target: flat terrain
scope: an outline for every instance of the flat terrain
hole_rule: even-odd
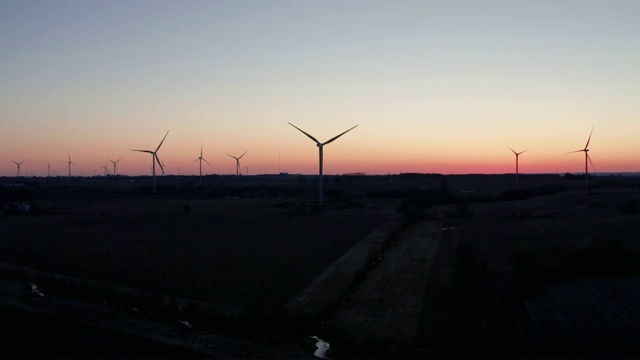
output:
[[[238,307],[268,309],[282,305],[302,289],[340,256],[379,225],[388,220],[389,215],[365,204],[358,204],[356,208],[329,209],[311,216],[302,215],[289,208],[277,207],[282,200],[256,199],[179,200],[127,199],[123,200],[88,200],[40,202],[42,213],[25,216],[1,216],[0,260],[50,272],[97,280]],[[186,203],[190,208],[187,213],[182,209]]]
[[[314,334],[332,342],[331,358],[373,357],[526,356],[640,356],[635,339],[640,338],[638,293],[640,261],[640,187],[631,180],[613,177],[596,180],[590,193],[581,188],[583,182],[550,175],[523,176],[520,183],[505,175],[440,176],[412,174],[394,177],[330,178],[326,188],[332,195],[323,211],[316,208],[306,179],[288,177],[285,185],[277,179],[243,178],[224,186],[221,178],[194,192],[174,178],[174,185],[164,184],[164,194],[155,196],[139,190],[135,182],[90,182],[71,188],[57,184],[52,195],[47,188],[34,190],[26,201],[40,210],[29,214],[15,213],[21,188],[0,193],[11,196],[0,216],[0,269],[16,283],[15,274],[31,274],[28,270],[10,271],[12,265],[179,297],[175,303],[159,297],[166,311],[175,305],[184,314],[184,297],[239,310],[243,314],[266,316],[273,321],[265,323],[220,324],[211,329],[175,330],[177,319],[165,316],[146,320],[126,319],[99,304],[85,304],[85,326],[101,322],[111,330],[124,329],[200,354],[248,357],[275,357],[286,354],[307,354],[313,343],[306,335]],[[33,302],[34,295],[8,296],[3,303],[27,303],[70,319],[82,300],[65,298],[68,294],[50,292],[55,301]],[[20,321],[22,315],[6,321]],[[172,325],[158,324],[168,319]]]

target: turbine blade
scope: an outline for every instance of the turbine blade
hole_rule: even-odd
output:
[[[227,155],[237,160],[238,160],[240,159],[232,155],[228,154]]]
[[[239,158],[238,156],[238,160],[242,158],[248,151],[249,150],[245,151]]]
[[[593,125],[590,133],[590,134],[588,138],[588,140],[586,144],[584,149],[586,150],[588,147],[592,134],[593,130]]]
[[[504,146],[508,147],[514,154],[518,155],[519,154],[507,145]]]
[[[572,153],[580,152],[584,152],[586,150],[582,149],[580,150],[573,151],[563,154],[566,155]]]
[[[207,159],[202,158],[203,161],[210,165],[213,170],[213,165],[206,160]]]
[[[167,132],[158,146],[155,151],[157,152],[163,143],[166,138],[168,134],[169,130]]]
[[[197,159],[187,164],[188,165],[192,164],[200,160],[200,158]]]
[[[588,155],[589,154],[585,152],[587,158],[589,162],[592,166],[594,169],[595,171],[595,166],[591,160],[590,156]]]
[[[159,159],[159,158],[156,153],[153,153],[154,158],[157,162],[161,169],[163,176],[165,172],[164,171],[162,164]]]
[[[528,151],[533,150],[531,148],[529,149],[525,149],[527,150],[522,151],[519,153],[518,154],[518,155]]]
[[[330,143],[334,141],[335,140],[353,129],[359,125],[357,125],[353,127],[336,136],[329,140],[321,144],[321,145],[325,145]]]
[[[154,152],[149,150],[143,150],[133,149],[130,151],[142,152],[147,153],[154,154]]]
[[[292,126],[304,134],[312,140],[317,144],[320,145],[320,142],[315,138],[301,129],[292,124],[288,122],[288,124]]]

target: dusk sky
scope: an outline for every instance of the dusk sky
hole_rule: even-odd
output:
[[[119,159],[118,172],[129,175],[151,174],[151,156],[130,149],[155,149],[168,129],[169,133],[158,154],[168,174],[197,174],[201,143],[204,157],[214,166],[202,168],[209,174],[235,174],[235,160],[226,155],[247,154],[241,159],[242,170],[254,174],[285,172],[317,174],[318,150],[311,140],[286,123],[291,122],[323,142],[355,125],[359,126],[324,148],[325,175],[359,172],[370,174],[413,172],[453,174],[514,172],[515,157],[506,145],[517,151],[532,149],[520,156],[520,173],[584,172],[584,155],[564,153],[583,148],[593,125],[589,154],[598,172],[640,172],[640,1],[389,1],[282,1],[40,0],[0,0],[0,176],[16,175],[15,161],[23,161],[21,175],[46,176],[48,161],[56,175],[66,175],[67,151],[71,154],[74,175],[103,174],[107,159]]]

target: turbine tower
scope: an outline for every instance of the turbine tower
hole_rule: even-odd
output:
[[[120,157],[119,159],[115,161],[108,159],[107,160],[112,163],[113,163],[113,174],[114,176],[118,173],[116,173],[117,165],[116,167],[117,163],[122,159]]]
[[[518,181],[519,171],[519,155],[531,149],[529,149],[519,152],[517,152],[512,149],[508,146],[507,147],[515,154],[516,162],[516,181]]]
[[[191,164],[197,161],[199,161],[199,167],[200,183],[202,183],[202,161],[206,162],[213,170],[213,167],[207,160],[203,158],[203,146],[201,143],[201,150],[200,155],[197,159],[190,163]],[[179,174],[179,169],[178,172]]]
[[[241,172],[240,161],[240,160],[248,151],[247,149],[241,156],[237,157],[233,156],[229,154],[226,154],[229,156],[235,159],[236,161],[236,175],[239,176]]]
[[[164,171],[163,166],[159,159],[157,155],[157,153],[167,136],[169,131],[170,130],[168,130],[164,137],[155,150],[156,151],[148,150],[142,150],[132,149],[132,151],[148,153],[152,155],[152,171],[153,183],[152,192],[155,193],[156,191],[156,175],[155,166],[156,162],[160,167],[164,175]]]
[[[68,167],[68,177],[71,177],[71,165],[73,165],[78,166],[78,165],[72,162],[70,157],[70,153],[68,151],[68,160],[67,167],[64,168],[67,169]]]
[[[323,207],[323,147],[328,144],[334,141],[346,133],[358,126],[357,125],[326,141],[324,143],[320,143],[319,141],[309,134],[294,125],[290,123],[288,124],[292,126],[304,134],[308,137],[315,142],[319,150],[319,205]]]
[[[586,144],[584,148],[584,149],[577,150],[566,153],[565,155],[572,153],[580,152],[584,152],[585,154],[585,188],[589,189],[588,188],[588,163],[592,163],[590,164],[595,167],[590,158],[588,154],[589,150],[588,147],[591,137],[593,130],[593,125]]]
[[[17,177],[20,177],[20,173],[21,165],[25,160],[21,161],[22,162],[17,162],[12,160],[12,162],[14,162],[17,166]]]

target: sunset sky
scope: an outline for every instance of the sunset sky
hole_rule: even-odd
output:
[[[214,166],[202,168],[209,174],[235,174],[235,161],[227,155],[247,154],[241,159],[242,170],[254,174],[285,172],[315,174],[318,167],[318,150],[311,140],[286,123],[291,122],[323,142],[353,126],[358,127],[324,148],[325,174],[360,172],[371,174],[414,172],[453,174],[514,172],[515,158],[506,145],[518,151],[532,149],[520,156],[520,173],[584,172],[584,156],[580,153],[562,155],[584,147],[593,125],[590,154],[598,172],[640,172],[640,1],[516,1],[376,1],[283,1],[39,0],[0,0],[0,176],[16,175],[15,161],[23,161],[21,175],[46,176],[48,162],[56,175],[64,175],[68,151],[75,165],[72,175],[103,174],[107,159],[119,159],[118,172],[129,175],[151,174],[151,156],[130,149],[155,149],[168,129],[169,133],[158,154],[168,174],[197,174],[201,143],[204,157]]]

